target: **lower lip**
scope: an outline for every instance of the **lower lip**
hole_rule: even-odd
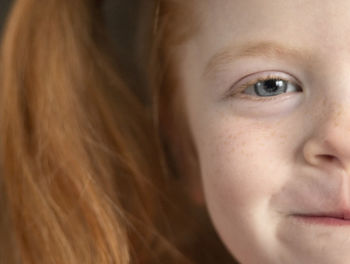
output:
[[[316,216],[302,216],[298,215],[300,216],[295,216],[297,219],[308,224],[320,225],[337,226],[350,226],[350,219],[345,219],[332,217]]]

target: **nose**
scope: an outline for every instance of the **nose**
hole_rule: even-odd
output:
[[[330,168],[337,167],[346,171],[350,176],[350,104],[341,104],[338,102],[328,107],[324,105],[318,119],[319,121],[313,130],[311,136],[306,141],[303,146],[303,154],[306,162],[313,166],[330,169]]]

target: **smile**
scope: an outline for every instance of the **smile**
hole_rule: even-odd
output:
[[[305,223],[315,225],[319,225],[340,226],[350,226],[350,217],[349,212],[343,212],[345,211],[341,212],[322,213],[318,214],[297,214],[292,216],[296,218],[296,219]]]

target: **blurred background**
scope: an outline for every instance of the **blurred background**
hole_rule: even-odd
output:
[[[153,0],[103,0],[103,12],[107,27],[116,52],[119,63],[122,67],[122,74],[128,81],[133,89],[142,95],[143,91],[139,88],[140,84],[144,83],[144,78],[142,68],[144,65],[146,55],[144,51],[148,49],[150,33],[149,29],[151,28],[153,11]],[[7,15],[11,6],[16,0],[0,0],[0,29],[2,33]]]
[[[10,4],[14,1],[8,0],[0,0],[0,27],[1,31],[2,31],[5,19],[8,12],[8,11]]]
[[[143,95],[145,88],[143,84],[145,84],[144,68],[147,60],[147,52],[149,49],[152,25],[153,24],[154,2],[156,2],[152,0],[104,0],[103,5],[103,10],[106,21],[106,23],[120,62],[123,68],[122,72],[132,88],[139,94],[141,98],[146,98],[145,94]]]

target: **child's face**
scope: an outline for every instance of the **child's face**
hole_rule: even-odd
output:
[[[200,30],[184,45],[181,66],[181,84],[190,125],[198,152],[206,202],[215,227],[228,248],[243,264],[258,263],[282,263],[286,264],[305,263],[350,263],[350,222],[343,219],[350,216],[350,0],[319,1],[319,0],[204,0],[195,2],[201,21]]]

